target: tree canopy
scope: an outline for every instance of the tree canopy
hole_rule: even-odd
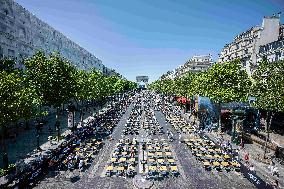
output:
[[[41,106],[49,105],[57,108],[73,99],[81,101],[98,99],[97,100],[119,93],[136,88],[136,83],[114,76],[104,76],[98,70],[87,71],[78,69],[57,53],[53,53],[48,56],[39,51],[31,57],[24,60],[25,69],[21,70],[17,68],[14,60],[8,59],[4,59],[0,60],[0,102],[2,106],[0,110],[0,125],[2,126],[19,120],[20,119],[29,119],[34,116],[39,116],[41,112],[38,111]]]
[[[284,111],[284,60],[272,63],[266,61],[262,61],[257,69],[252,76],[253,80],[253,84],[251,90],[251,95],[255,97],[256,97],[256,102],[253,104],[258,108],[273,111]]]
[[[158,80],[150,84],[150,88],[154,90],[160,91],[164,93],[190,97],[191,96],[197,95],[209,97],[213,102],[232,102],[247,101],[247,99],[251,85],[251,80],[246,72],[242,67],[239,60],[235,60],[237,61],[222,63],[224,64],[215,64],[210,68],[207,71],[195,73],[189,72],[182,76],[174,79],[166,79]]]

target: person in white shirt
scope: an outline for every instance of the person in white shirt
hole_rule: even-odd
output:
[[[250,165],[249,169],[251,172],[255,172],[255,169],[253,165]]]
[[[79,170],[82,171],[83,169],[84,164],[84,160],[82,158],[79,163]]]
[[[179,133],[179,143],[181,143],[181,137],[182,137],[181,133]]]
[[[279,176],[279,172],[278,167],[274,166],[272,170],[272,173],[273,177],[275,174],[278,178]]]

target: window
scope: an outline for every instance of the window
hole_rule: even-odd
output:
[[[0,31],[5,32],[6,32],[7,27],[3,25],[0,27]]]
[[[1,46],[0,49],[0,58],[3,58],[3,50]]]
[[[9,12],[8,13],[8,9],[4,9],[4,12],[7,16]]]
[[[14,58],[15,54],[15,51],[10,49],[8,49],[8,55],[10,58]]]
[[[276,56],[275,59],[276,61],[280,60],[281,54],[280,52],[276,52]]]
[[[19,27],[19,37],[21,38],[25,38],[26,34],[25,33],[25,29],[21,27],[20,29]]]

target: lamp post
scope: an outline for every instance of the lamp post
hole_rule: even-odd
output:
[[[222,112],[222,108],[221,99],[219,99],[218,102],[218,108],[219,112],[218,119],[218,130],[220,134],[222,131],[222,118],[221,120],[222,116],[221,118]]]
[[[60,137],[60,122],[57,120],[55,124],[55,126],[57,133],[57,140],[59,143]]]
[[[231,142],[234,142],[236,134],[236,122],[239,117],[238,115],[234,115],[230,118],[232,118],[232,131]]]
[[[37,148],[39,150],[40,150],[39,137],[40,124],[38,120],[35,121],[36,134]]]

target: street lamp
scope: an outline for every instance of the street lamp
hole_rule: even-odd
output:
[[[234,142],[236,135],[236,122],[239,117],[238,115],[233,115],[232,117],[231,115],[232,121],[232,129],[231,142]]]
[[[60,137],[60,122],[57,120],[55,124],[56,129],[57,133],[57,139],[59,143]]]
[[[38,120],[36,120],[35,123],[36,133],[37,147],[38,150],[42,150],[40,148],[39,139],[40,135],[39,137],[40,124]]]

